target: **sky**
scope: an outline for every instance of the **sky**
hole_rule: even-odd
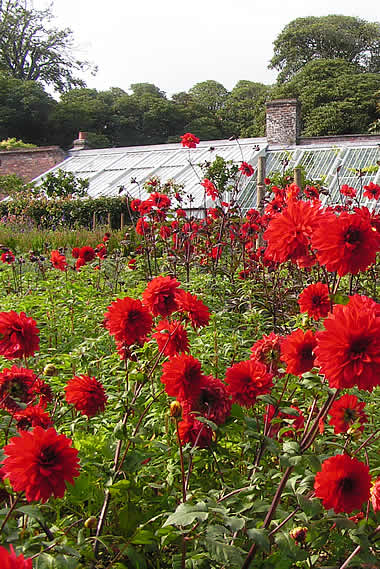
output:
[[[103,90],[118,86],[128,92],[130,84],[144,82],[153,83],[169,96],[175,93],[188,90],[197,83],[210,79],[220,82],[229,90],[241,79],[271,84],[276,81],[277,71],[267,69],[273,53],[273,42],[287,24],[296,18],[334,14],[353,16],[372,22],[380,20],[380,7],[376,8],[376,0],[292,0],[93,0],[54,0],[52,11],[56,17],[55,22],[56,27],[70,27],[74,33],[77,59],[86,59],[98,66],[97,75],[84,75],[88,87]],[[51,0],[29,0],[35,9],[40,9],[52,4]]]

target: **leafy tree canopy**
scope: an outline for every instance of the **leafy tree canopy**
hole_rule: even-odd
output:
[[[76,77],[75,73],[91,69],[94,73],[96,69],[86,61],[77,60],[73,54],[73,32],[68,28],[60,30],[50,24],[53,18],[51,7],[44,10],[35,10],[30,4],[29,0],[0,0],[0,71],[15,79],[37,81],[44,85],[51,85],[59,92],[64,92],[76,86],[85,86],[84,81]]]
[[[206,109],[212,112],[216,111],[222,108],[228,95],[227,89],[219,82],[212,80],[206,80],[208,81],[199,82],[190,89],[189,92],[194,102],[199,104]]]
[[[374,72],[380,72],[380,22],[369,22],[355,17],[338,15],[330,15],[322,17],[308,17],[295,19],[286,26],[274,42],[274,55],[270,63],[269,67],[279,71],[278,82],[282,83],[292,78],[307,63],[316,59],[343,59],[356,65],[361,71]]]

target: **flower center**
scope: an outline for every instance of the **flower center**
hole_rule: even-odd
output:
[[[319,306],[321,303],[321,297],[318,295],[314,295],[312,298],[312,304],[316,306]]]
[[[350,478],[347,477],[342,479],[339,482],[339,489],[343,492],[352,492],[352,491],[354,488],[354,481]]]
[[[345,242],[350,244],[353,245],[357,245],[361,243],[361,232],[359,229],[353,228],[349,228],[345,234],[344,239]]]
[[[128,314],[128,323],[135,322],[141,317],[141,314],[139,310],[130,310]]]
[[[367,338],[360,338],[358,339],[353,341],[350,348],[350,351],[354,359],[361,358],[365,353],[368,345],[368,341]]]
[[[349,422],[353,422],[356,420],[357,416],[355,409],[350,408],[346,408],[344,411],[344,422],[349,423]]]

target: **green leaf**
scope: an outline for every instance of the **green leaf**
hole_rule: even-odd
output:
[[[268,531],[263,529],[252,528],[247,530],[247,534],[250,539],[261,549],[265,550],[266,551],[270,551],[270,543],[268,535]]]
[[[199,502],[198,504],[192,505],[188,503],[180,504],[174,513],[170,515],[166,521],[163,525],[163,527],[170,525],[188,526],[196,521],[205,521],[208,517],[207,505],[203,502]]]

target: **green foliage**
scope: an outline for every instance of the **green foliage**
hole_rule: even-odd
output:
[[[34,188],[34,193],[39,197],[46,196],[49,198],[82,198],[86,196],[89,183],[87,179],[81,178],[76,178],[73,173],[59,169],[56,171],[47,173],[44,177],[41,184]]]
[[[36,145],[23,142],[22,140],[18,140],[15,138],[8,138],[8,139],[0,141],[0,151],[3,150],[9,150],[30,148],[34,148],[37,146]]]

